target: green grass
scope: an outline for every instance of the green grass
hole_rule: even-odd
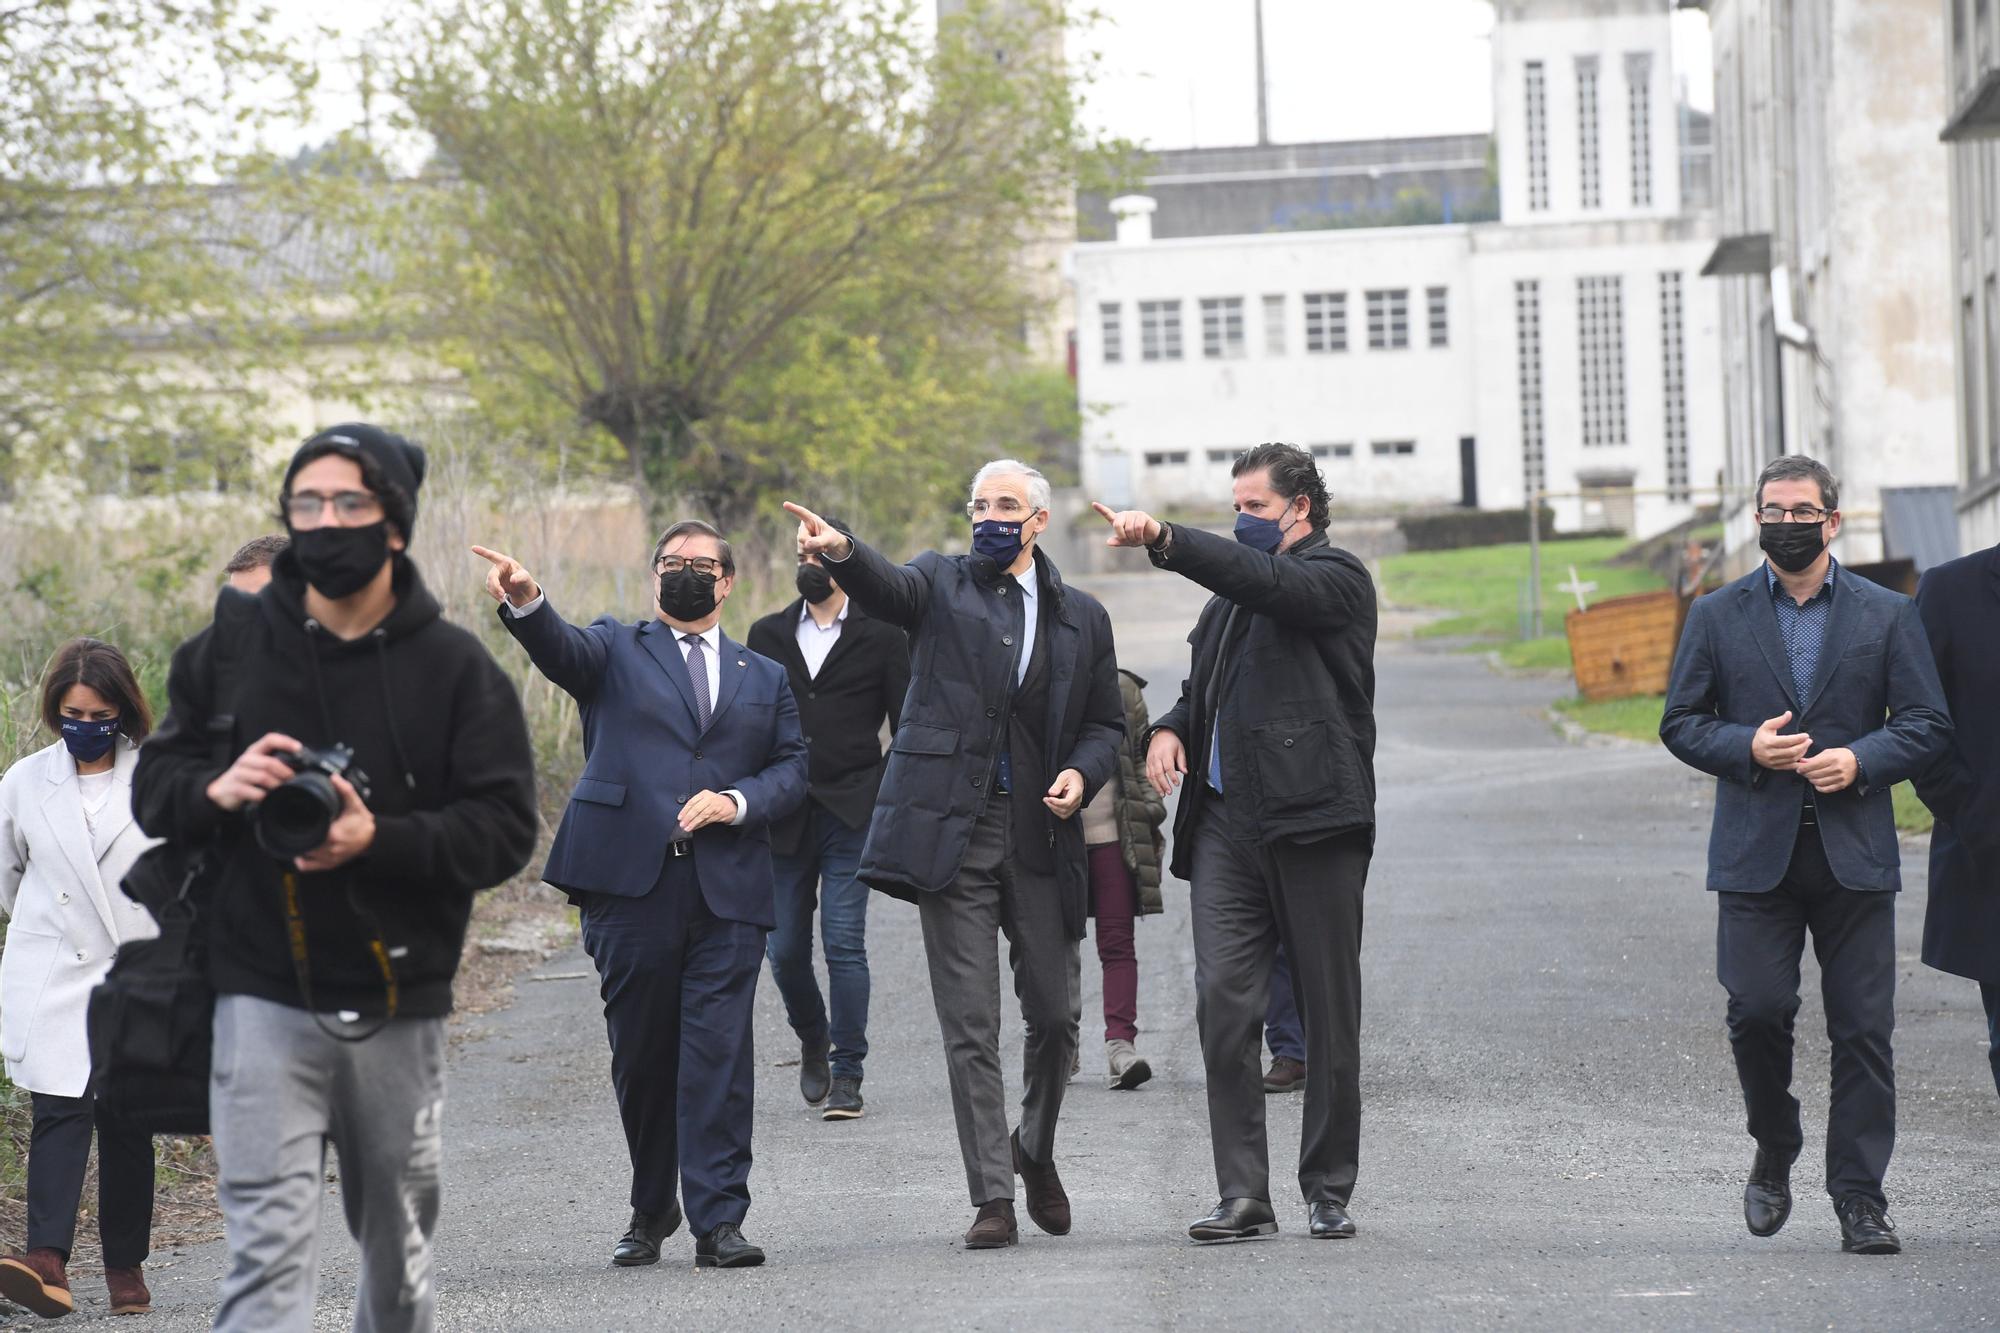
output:
[[[1465,637],[1502,641],[1501,656],[1510,666],[1568,670],[1569,656],[1563,629],[1563,615],[1575,607],[1574,595],[1558,586],[1568,581],[1572,564],[1581,578],[1598,586],[1585,597],[1591,603],[1631,593],[1659,590],[1664,585],[1657,575],[1642,566],[1622,567],[1607,563],[1629,545],[1620,537],[1545,542],[1542,546],[1541,599],[1544,637],[1525,643],[1519,640],[1521,587],[1530,574],[1529,545],[1520,543],[1387,557],[1380,562],[1384,589],[1393,603],[1443,611],[1446,616],[1418,630],[1423,637]]]
[[[1663,708],[1663,696],[1646,695],[1603,701],[1589,701],[1576,697],[1560,700],[1554,707],[1590,731],[1619,736],[1638,741],[1657,742],[1659,725]]]
[[[1896,784],[1892,791],[1897,829],[1909,833],[1927,833],[1932,829],[1934,821],[1932,812],[1919,800],[1910,782]]]

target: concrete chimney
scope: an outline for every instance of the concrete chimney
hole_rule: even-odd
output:
[[[1157,209],[1157,201],[1148,195],[1127,195],[1112,199],[1109,206],[1116,221],[1116,241],[1122,245],[1147,245],[1153,238],[1152,216]]]

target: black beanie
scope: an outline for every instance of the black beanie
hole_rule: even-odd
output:
[[[281,491],[289,495],[293,478],[309,461],[331,453],[370,463],[387,484],[390,492],[381,496],[385,513],[408,541],[417,511],[417,494],[425,474],[427,462],[424,450],[399,435],[368,423],[350,422],[328,427],[306,440],[295,453],[286,470]]]

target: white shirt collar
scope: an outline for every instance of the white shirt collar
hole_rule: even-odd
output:
[[[801,611],[801,622],[811,622],[815,628],[829,630],[844,623],[848,616],[848,612],[851,605],[851,599],[842,602],[841,608],[829,626],[821,627],[811,614],[811,602],[803,603]]]
[[[721,638],[719,621],[697,635],[709,650],[719,653],[720,637]],[[683,639],[686,632],[669,625],[665,626],[686,652],[688,646]]]
[[[1032,563],[1027,570],[1012,576],[1022,589],[1025,597],[1032,600],[1038,597],[1037,570]]]

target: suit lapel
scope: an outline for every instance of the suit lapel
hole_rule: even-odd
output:
[[[1842,568],[1836,574],[1830,613],[1814,675],[1810,697],[1802,701],[1806,711],[1822,697],[1852,637],[1857,618],[1857,579]]]
[[[1795,717],[1803,712],[1789,665],[1789,657],[1780,635],[1769,588],[1767,570],[1761,565],[1743,583],[1739,604],[1753,638],[1793,707]]]
[[[682,650],[671,627],[655,618],[640,629],[642,642],[664,671],[679,693],[694,729],[699,733],[699,717],[693,693],[693,687]]]
[[[850,599],[840,633],[821,666],[820,677],[824,679],[836,663],[848,655],[855,637],[853,631],[863,615]]]
[[[97,858],[83,810],[81,792],[73,766],[65,751],[50,756],[58,768],[58,779],[43,801],[43,816],[56,835],[56,839],[71,869],[79,890],[89,901],[113,941],[119,937],[97,868]]]
[[[747,649],[729,638],[726,633],[718,633],[718,686],[710,720],[711,727],[734,700],[747,674]]]
[[[118,739],[114,772],[114,790],[103,812],[96,832],[94,853],[100,862],[127,826],[133,822],[131,791],[132,774],[137,761],[137,749],[121,735]]]
[[[779,660],[794,683],[802,690],[813,678],[808,670],[804,656],[798,642],[801,617],[805,614],[805,601],[801,598],[792,603],[783,614],[784,632],[780,637]]]

